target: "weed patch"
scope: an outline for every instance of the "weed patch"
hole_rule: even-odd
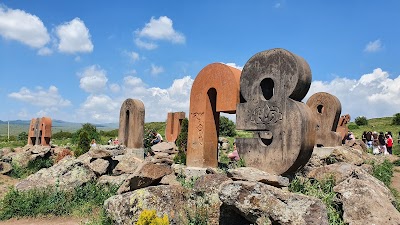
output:
[[[28,166],[25,168],[23,168],[17,164],[13,163],[12,162],[12,166],[13,170],[10,172],[10,176],[14,178],[25,178],[32,174],[37,172],[41,169],[44,168],[48,168],[52,166],[53,165],[53,161],[50,159],[40,158],[38,158],[34,160],[29,162]]]

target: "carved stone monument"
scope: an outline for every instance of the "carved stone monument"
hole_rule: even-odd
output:
[[[316,129],[316,147],[331,147],[340,146],[342,143],[342,139],[340,134],[336,132],[341,111],[341,104],[338,98],[328,93],[324,92],[319,92],[312,95],[308,100],[306,104],[309,106],[317,122]]]
[[[49,146],[52,134],[52,119],[48,117],[43,117],[41,118],[33,118],[30,123],[28,134],[28,144],[31,145],[36,145]]]
[[[169,112],[167,118],[166,128],[165,135],[168,142],[175,142],[181,130],[181,127],[182,121],[185,117],[185,112]]]
[[[188,138],[187,165],[191,167],[217,167],[218,163],[217,154],[219,123],[219,118],[220,112],[231,113],[236,113],[236,106],[239,101],[239,90],[240,70],[220,63],[214,63],[208,65],[201,70],[195,79],[191,90],[190,101],[190,111],[188,129]]]
[[[341,140],[344,141],[349,130],[346,124],[350,122],[350,116],[349,114],[345,114],[340,117],[336,131],[336,132],[340,133],[341,137]]]
[[[241,100],[237,107],[236,121],[237,129],[251,131],[255,134],[252,138],[237,138],[236,143],[240,157],[245,160],[246,166],[253,167],[277,175],[292,173],[306,164],[311,156],[315,142],[316,132],[316,122],[310,109],[306,104],[301,102],[307,93],[311,83],[311,72],[308,64],[304,59],[284,49],[274,49],[257,53],[244,66],[240,80],[240,88]]]
[[[144,127],[145,109],[144,105],[142,101],[136,99],[132,99],[128,98],[123,103],[121,107],[120,113],[119,124],[119,130],[118,135],[120,144],[124,145],[128,148],[139,149],[143,149]]]

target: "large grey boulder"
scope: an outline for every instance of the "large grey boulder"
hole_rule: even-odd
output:
[[[95,172],[98,176],[100,176],[106,173],[108,169],[110,163],[108,161],[100,158],[95,160],[89,164],[89,168]]]
[[[125,174],[130,174],[134,173],[137,168],[142,164],[142,160],[139,159],[134,156],[135,155],[130,154],[126,154],[124,155],[120,155],[112,158],[119,162],[118,163],[112,172],[115,175]]]
[[[256,224],[279,224],[283,225],[296,224],[301,224],[308,225],[312,224],[319,225],[328,225],[327,211],[325,206],[322,201],[316,198],[299,194],[291,193],[259,182],[237,181],[228,181],[221,184],[219,194],[224,206],[230,208],[250,222]]]
[[[380,181],[366,172],[354,171],[349,177],[335,186],[333,190],[338,193],[343,205],[343,212],[344,210],[343,218],[345,223],[351,225],[380,224],[399,224],[400,218],[400,214],[392,204],[395,200],[389,189]]]
[[[11,165],[11,164],[4,162],[0,162],[0,174],[6,174],[12,170],[13,169]]]
[[[172,173],[173,172],[170,166],[164,165],[159,165],[151,163],[146,163],[141,165],[134,173],[130,175],[120,187],[118,190],[118,194],[120,194],[138,189],[159,183],[162,178],[167,175]]]
[[[258,169],[250,167],[239,167],[241,168],[233,169],[229,169],[227,174],[230,179],[234,180],[251,181],[264,183],[267,184],[277,187],[285,187],[289,186],[289,179],[278,175],[274,175],[264,171],[262,171]]]
[[[123,174],[116,176],[104,175],[98,178],[97,183],[97,184],[104,185],[114,185],[119,187],[124,181],[128,178],[129,174]]]
[[[307,175],[308,178],[313,178],[320,181],[330,177],[334,178],[335,184],[339,184],[340,183],[349,177],[355,174],[361,174],[366,176],[368,172],[361,167],[353,165],[348,163],[342,162],[338,163],[337,163],[324,166],[316,168],[313,168]]]
[[[171,224],[188,224],[181,221],[185,215],[185,209],[189,209],[189,201],[190,191],[180,186],[175,186],[164,185],[160,186],[152,186],[118,195],[112,196],[104,202],[104,207],[109,217],[113,220],[114,224],[136,224],[140,214],[144,210],[156,210],[157,216],[161,217],[165,214],[168,215]]]
[[[45,168],[40,170],[36,173],[29,176],[27,178],[16,184],[15,189],[22,191],[33,189],[37,189],[49,187],[58,187],[62,190],[69,190],[82,185],[96,178],[95,173],[89,168],[81,162],[77,160],[72,157],[66,157],[57,164],[49,168]]]

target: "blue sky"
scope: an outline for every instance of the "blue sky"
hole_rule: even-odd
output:
[[[390,116],[400,111],[400,1],[291,1],[287,0],[263,1],[105,1],[43,1],[0,1],[0,99],[1,103],[0,120],[28,119],[44,116],[75,122],[105,123],[118,121],[120,106],[126,98],[142,99],[146,108],[146,122],[166,120],[167,112],[182,111],[188,112],[190,91],[194,79],[202,68],[213,62],[222,62],[240,69],[255,53],[272,48],[284,48],[304,58],[310,65],[313,77],[311,88],[304,101],[312,94],[319,91],[328,92],[338,97],[342,104],[342,114],[349,113],[353,120],[356,116],[377,117]]]

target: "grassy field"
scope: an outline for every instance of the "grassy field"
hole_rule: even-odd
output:
[[[400,126],[398,125],[392,125],[392,117],[384,117],[382,118],[377,118],[369,119],[368,121],[368,125],[362,126],[358,126],[358,128],[356,129],[351,129],[357,139],[361,139],[362,133],[365,131],[371,131],[384,132],[391,131],[393,135],[394,142],[397,143],[397,141],[398,135],[400,131]],[[354,122],[352,122],[348,124],[349,126],[356,125]]]

